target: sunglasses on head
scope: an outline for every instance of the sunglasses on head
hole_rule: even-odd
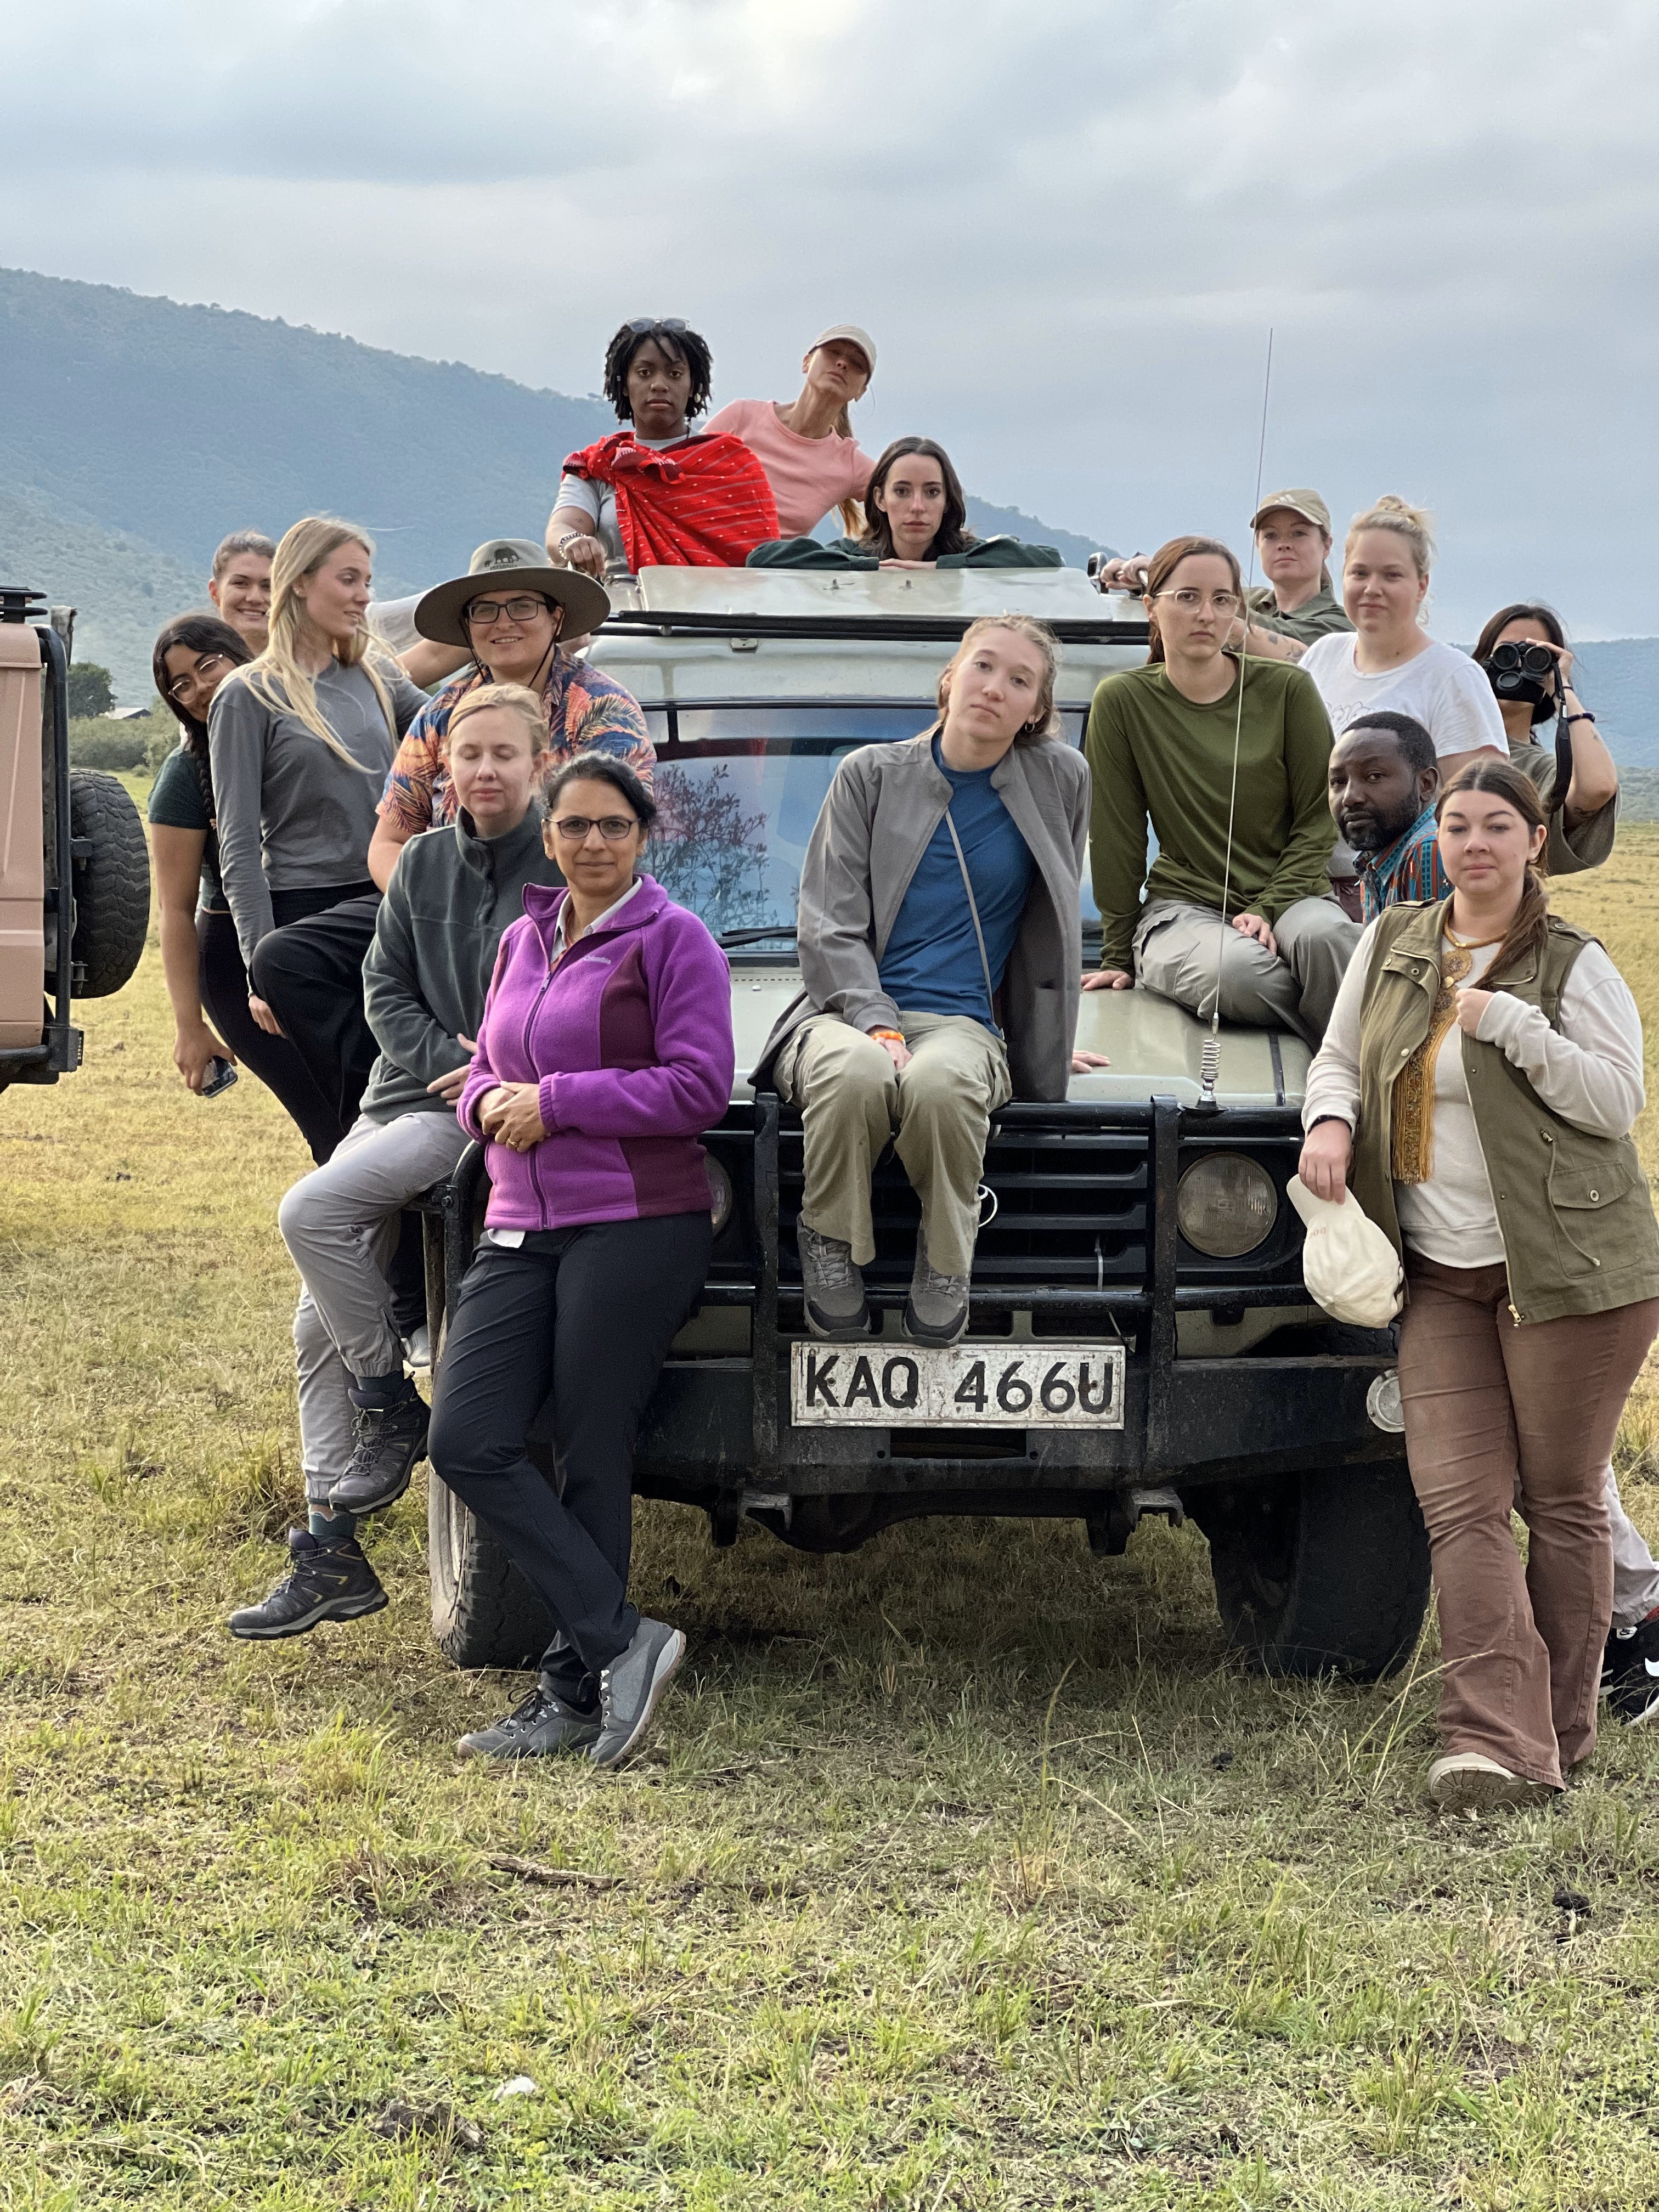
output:
[[[625,326],[630,335],[640,336],[660,331],[681,335],[688,331],[689,325],[684,319],[676,318],[660,319],[652,317],[631,319]]]

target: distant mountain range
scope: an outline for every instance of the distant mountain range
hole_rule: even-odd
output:
[[[148,697],[149,642],[161,619],[204,599],[210,551],[229,529],[254,526],[276,537],[300,514],[343,514],[368,527],[377,540],[377,586],[388,593],[414,590],[463,568],[474,545],[495,534],[540,539],[566,453],[616,427],[607,405],[526,386],[459,364],[416,359],[259,317],[15,270],[0,270],[0,580],[28,584],[81,608],[78,652],[112,667],[124,703]],[[970,524],[983,535],[1003,531],[1055,545],[1068,562],[1080,565],[1096,544],[1019,512],[969,501]]]

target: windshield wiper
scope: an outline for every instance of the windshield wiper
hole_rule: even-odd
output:
[[[794,939],[798,934],[794,925],[779,925],[769,927],[756,927],[724,931],[719,934],[717,941],[723,950],[737,949],[776,939]]]

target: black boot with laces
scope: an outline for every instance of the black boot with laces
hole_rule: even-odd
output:
[[[268,1640],[305,1633],[325,1620],[352,1620],[385,1608],[389,1600],[356,1539],[325,1546],[307,1529],[295,1527],[289,1531],[288,1542],[292,1561],[291,1571],[261,1603],[236,1611],[228,1623],[230,1634],[246,1640]]]

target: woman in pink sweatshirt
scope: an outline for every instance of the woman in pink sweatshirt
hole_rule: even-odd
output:
[[[457,1107],[463,1126],[486,1142],[492,1188],[484,1233],[457,1297],[434,1387],[428,1454],[434,1471],[501,1539],[556,1626],[536,1688],[503,1722],[460,1740],[460,1754],[507,1759],[572,1750],[608,1766],[625,1758],[642,1735],[686,1647],[680,1631],[641,1616],[628,1601],[633,1445],[668,1347],[704,1284],[713,1233],[702,1134],[728,1109],[734,1064],[727,961],[702,922],[636,869],[656,809],[634,771],[613,755],[588,753],[567,763],[548,785],[544,836],[568,888],[526,887],[524,917],[503,933],[473,1065]],[[561,1483],[556,1491],[526,1454],[526,1432],[549,1395]]]

